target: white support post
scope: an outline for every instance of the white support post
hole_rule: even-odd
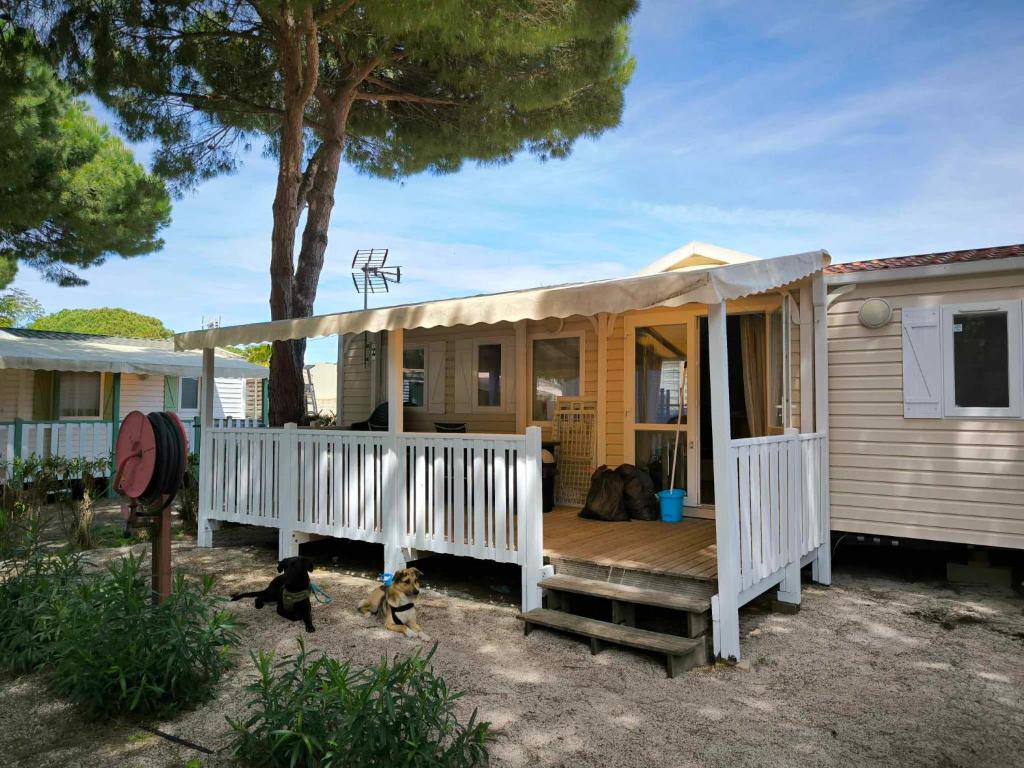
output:
[[[730,462],[729,447],[731,439],[726,310],[725,302],[709,305],[709,365],[714,474],[716,535],[718,568],[718,593],[712,601],[715,655],[725,659],[740,660],[739,604],[738,600],[740,591],[738,510],[735,483],[736,473]]]
[[[595,465],[600,466],[607,463],[607,451],[608,357],[608,338],[610,331],[609,327],[610,319],[608,313],[599,313],[596,332],[597,336],[597,415],[595,428],[597,433],[597,447],[595,461]]]
[[[215,362],[215,349],[203,348],[202,358],[200,430],[200,477],[197,546],[203,548],[213,547],[213,530],[219,525],[219,521],[211,520],[213,492],[212,484],[213,474],[212,436],[210,430],[213,423]]]
[[[811,288],[808,284],[800,287],[799,309],[800,331],[800,431],[807,434],[814,432],[814,333]]]
[[[299,555],[299,545],[311,539],[308,534],[295,530],[295,526],[298,521],[299,509],[299,488],[301,467],[299,463],[297,423],[289,422],[284,425],[284,433],[281,439],[281,473],[277,480],[280,484],[279,509],[279,560]]]
[[[802,508],[800,504],[803,493],[802,457],[798,430],[791,428],[785,430],[785,434],[790,440],[783,444],[786,454],[786,465],[789,471],[787,478],[788,498],[785,502],[784,527],[780,533],[785,539],[784,551],[789,562],[785,566],[785,575],[779,586],[777,597],[780,602],[799,605],[801,601],[801,560],[799,548],[800,537],[800,522],[802,518]]]
[[[522,608],[523,612],[542,607],[542,593],[539,583],[542,579],[543,563],[543,515],[541,442],[542,434],[540,427],[532,426],[527,428],[524,453],[525,475],[522,485],[524,498],[520,499],[520,513],[525,515],[525,540],[522,544]]]
[[[529,362],[528,357],[530,353],[528,334],[527,321],[521,320],[516,322],[514,326],[515,334],[515,387],[514,391],[515,405],[516,433],[522,435],[532,419],[533,395],[528,376],[529,372]]]
[[[389,331],[387,348],[388,352],[386,363],[389,441],[384,464],[384,506],[383,510],[384,566],[385,572],[394,573],[405,567],[406,559],[403,547],[407,532],[406,509],[407,496],[406,469],[406,458],[399,439],[404,430],[403,385],[403,357],[404,335],[403,328]]]
[[[347,338],[345,333],[338,334],[338,343],[336,381],[336,392],[335,425],[338,427],[345,427],[344,414],[344,386]]]
[[[828,366],[827,317],[827,290],[823,274],[820,269],[813,277],[812,286],[814,314],[814,374],[815,396],[815,431],[824,435],[824,455],[821,464],[820,488],[821,508],[821,544],[812,566],[812,577],[818,583],[826,585],[831,584],[831,536],[829,470]]]

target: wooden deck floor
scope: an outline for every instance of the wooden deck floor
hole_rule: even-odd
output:
[[[576,508],[557,507],[544,516],[544,556],[647,572],[712,580],[717,579],[717,555],[714,520],[690,518],[676,524],[638,521],[615,523],[580,519]]]

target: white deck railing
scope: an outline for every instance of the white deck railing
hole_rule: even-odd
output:
[[[731,505],[719,505],[716,511],[716,525],[719,529],[718,568],[719,593],[713,600],[716,652],[720,650],[719,615],[724,609],[735,610],[774,586],[781,585],[780,598],[799,603],[799,569],[814,559],[821,547],[829,542],[830,525],[827,495],[827,441],[824,433],[800,434],[791,429],[786,435],[729,441],[728,457],[735,502]]]
[[[240,429],[254,429],[263,427],[262,419],[256,418],[243,418],[226,417],[213,419],[213,426],[218,427]],[[197,453],[199,449],[199,443],[201,432],[199,425],[199,416],[181,420],[187,437],[190,452]]]
[[[313,534],[385,544],[385,570],[401,566],[408,549],[450,554],[521,565],[524,572],[524,608],[540,606],[539,579],[542,560],[542,525],[540,429],[529,428],[526,435],[472,435],[401,434],[284,428],[245,429],[213,427],[202,448],[200,478],[200,545],[212,544],[208,523],[221,520],[273,527],[280,531],[280,556],[294,554],[300,535]]]

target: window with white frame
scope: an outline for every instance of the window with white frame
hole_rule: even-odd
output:
[[[59,383],[59,419],[97,419],[101,417],[102,407],[102,374],[93,372],[61,372]]]
[[[575,334],[556,337],[541,337],[532,339],[531,369],[532,405],[532,419],[536,422],[552,422],[557,398],[567,396],[579,396],[581,392],[582,366],[582,334]]]
[[[426,359],[427,355],[425,347],[406,347],[403,351],[403,374],[402,378],[403,402],[404,407],[419,408],[426,406]]]
[[[1018,300],[902,308],[904,418],[1019,418],[1024,416],[1024,370],[1022,366],[1022,303]]]
[[[180,379],[179,390],[179,410],[198,410],[199,396],[199,380],[196,378],[190,378],[186,377]]]
[[[944,414],[948,416],[1021,417],[1021,305],[1019,301],[947,306],[942,308]]]

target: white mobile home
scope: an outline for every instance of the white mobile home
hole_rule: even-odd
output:
[[[1024,344],[1022,337],[1022,303],[1024,299],[1024,244],[1001,247],[928,254],[834,265],[825,270],[832,303],[828,312],[831,506],[834,531],[1023,549],[1024,545]]]
[[[35,454],[41,456],[56,454],[71,458],[109,457],[120,421],[129,411],[174,411],[180,416],[191,438],[193,421],[199,414],[201,354],[176,352],[171,341],[120,338],[85,334],[9,328],[0,330],[0,461]],[[226,351],[218,350],[218,378],[214,381],[212,418],[250,419],[264,424],[262,384],[268,371]]]

